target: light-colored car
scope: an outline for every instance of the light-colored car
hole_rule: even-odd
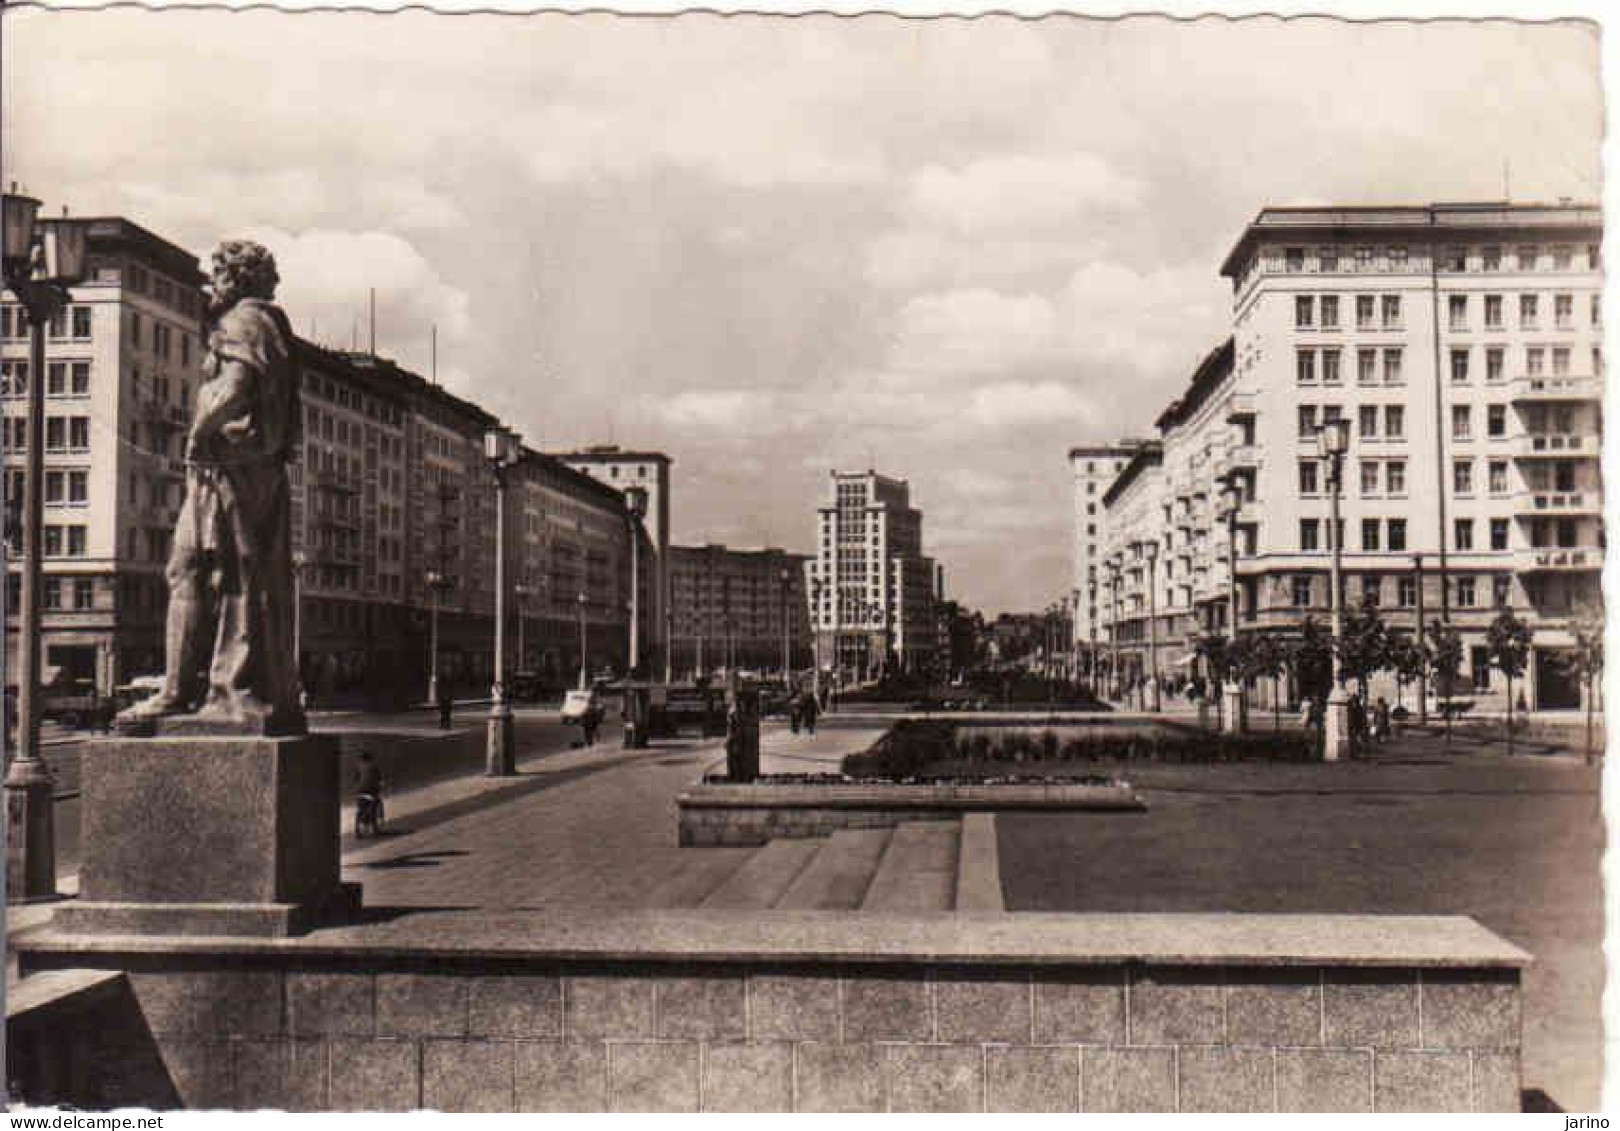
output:
[[[602,717],[604,710],[601,698],[595,688],[567,690],[559,716],[564,724],[582,725],[587,717],[593,716],[598,722]]]

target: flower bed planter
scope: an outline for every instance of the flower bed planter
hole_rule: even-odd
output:
[[[679,844],[692,846],[761,844],[776,838],[823,836],[839,829],[889,827],[904,821],[959,818],[964,812],[1024,810],[1138,812],[1146,807],[1128,783],[1099,779],[1085,781],[1036,779],[896,781],[856,781],[830,775],[809,775],[795,780],[788,774],[746,785],[710,778],[677,797]]]

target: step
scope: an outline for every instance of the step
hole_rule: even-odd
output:
[[[888,828],[837,830],[821,843],[820,850],[775,903],[775,908],[802,910],[827,909],[853,910],[860,908],[894,831]]]
[[[707,909],[757,910],[771,908],[818,852],[824,843],[821,838],[791,838],[773,840],[756,850],[748,860],[697,906]]]
[[[754,850],[736,847],[684,848],[679,850],[680,864],[668,881],[659,885],[648,896],[642,906],[652,909],[689,909],[698,907],[712,893],[729,879],[753,857]]]
[[[896,827],[861,906],[863,910],[904,911],[946,911],[954,909],[960,826],[955,820],[902,823]]]
[[[957,874],[955,878],[954,910],[961,911],[1003,912],[1005,908],[1001,883],[995,817],[994,812],[969,812],[962,816]]]

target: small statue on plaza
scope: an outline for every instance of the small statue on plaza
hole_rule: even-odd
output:
[[[213,254],[208,346],[185,450],[186,494],[176,525],[167,575],[170,591],[166,631],[166,673],[161,691],[117,716],[119,729],[134,733],[162,730],[162,720],[173,719],[188,733],[286,735],[306,732],[294,652],[290,488],[286,464],[296,456],[301,423],[292,329],[283,310],[272,301],[279,278],[272,253],[255,241],[225,240]]]

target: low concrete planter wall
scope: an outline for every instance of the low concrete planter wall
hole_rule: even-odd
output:
[[[1522,967],[1530,957],[1467,919],[1315,916],[1002,914],[918,916],[834,913],[646,913],[563,920],[545,914],[428,912],[286,940],[35,937],[18,942],[24,974],[57,967],[127,971],[127,993],[99,995],[103,1011],[122,1003],[124,1031],[156,1048],[158,1074],[135,1046],[126,1060],[80,1024],[55,1033],[79,1091],[56,1099],[117,1095],[125,1102],[207,1108],[522,1110],[1212,1110],[1518,1110]],[[10,1024],[8,1043],[42,1029]],[[23,1079],[24,1096],[38,1098],[39,1081]]]
[[[957,818],[969,811],[1063,810],[1134,811],[1146,806],[1128,785],[1100,786],[1058,782],[1004,784],[702,784],[677,796],[679,844],[689,846],[762,844],[773,838],[823,836],[839,829],[885,827],[904,821]]]

